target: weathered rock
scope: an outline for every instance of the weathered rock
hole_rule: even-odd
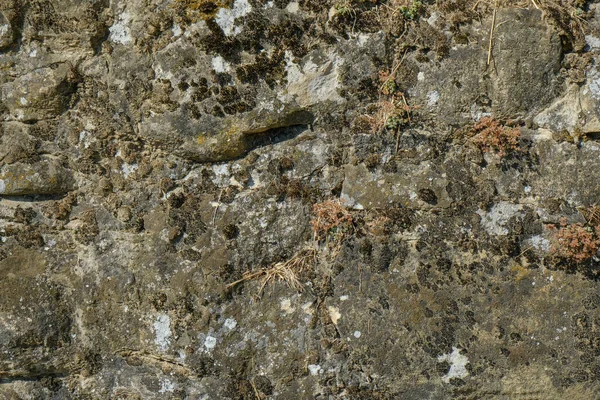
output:
[[[264,104],[263,107],[238,116],[220,119],[208,118],[197,123],[190,121],[181,121],[181,114],[177,112],[153,117],[140,124],[139,130],[142,135],[160,147],[171,150],[175,154],[199,162],[214,162],[231,160],[241,157],[259,145],[274,142],[279,140],[278,136],[286,136],[285,132],[278,128],[293,128],[297,126],[306,126],[314,121],[312,113],[297,106],[283,103],[279,101],[274,101],[269,104]]]
[[[364,165],[346,167],[344,183],[341,194],[341,200],[349,207],[360,210],[364,209],[383,208],[397,204],[411,208],[431,207],[434,202],[428,200],[433,196],[419,196],[419,192],[425,190],[433,192],[436,198],[435,207],[448,207],[451,203],[445,190],[447,182],[428,162],[417,165],[402,166],[393,174],[378,174],[370,172]]]
[[[0,11],[0,49],[3,49],[13,44],[14,40],[14,31],[11,23],[6,17],[3,12]]]
[[[582,82],[572,83],[565,94],[544,111],[535,116],[534,122],[541,127],[557,132],[567,130],[574,136],[585,134],[592,134],[600,131],[600,114],[599,110],[600,100],[600,73],[598,69],[598,62],[600,58],[600,38],[587,34],[586,39],[589,50],[587,62],[582,63],[585,67],[573,65],[572,69],[578,68],[584,71],[579,71],[583,77]],[[587,65],[590,60],[592,65]]]
[[[460,1],[114,0],[0,0],[0,10],[13,31],[0,31],[0,273],[0,397],[47,399],[333,399],[600,398],[600,343],[600,264],[597,259],[600,148],[597,144],[600,22],[597,5],[579,1],[498,3],[490,66],[487,62],[494,2]]]
[[[75,182],[71,171],[63,167],[58,161],[51,159],[44,159],[44,160],[31,164],[19,162],[0,167],[0,195],[6,196],[29,195],[41,195],[60,194],[65,193],[74,189]]]
[[[474,24],[471,28],[469,42],[450,49],[448,56],[439,63],[418,63],[419,69],[417,83],[409,92],[417,98],[424,109],[435,115],[435,119],[445,125],[460,124],[490,114],[514,118],[534,115],[550,103],[563,88],[559,74],[561,55],[561,44],[557,32],[543,20],[541,11],[510,9],[498,11],[497,21],[503,21],[495,28],[491,58],[488,66],[490,21],[482,25]]]
[[[9,111],[10,117],[16,120],[28,122],[56,117],[67,109],[71,96],[75,89],[72,67],[66,64],[59,64],[54,66],[37,69],[8,83],[4,84],[0,89],[0,98]]]

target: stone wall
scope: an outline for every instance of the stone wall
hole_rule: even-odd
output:
[[[600,399],[600,254],[600,144],[600,20],[595,2],[575,0],[481,2],[477,1],[341,0],[30,0],[0,0],[0,365],[0,398],[18,399]]]

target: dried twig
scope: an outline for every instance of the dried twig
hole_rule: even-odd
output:
[[[217,202],[216,206],[215,204],[215,209],[213,214],[212,223],[213,228],[215,224],[216,215],[219,207],[220,207],[220,203],[221,197],[223,193],[223,190],[221,190],[218,197]]]
[[[249,380],[251,387],[252,387],[257,400],[261,400],[261,398],[260,394],[257,389],[252,379]]]
[[[494,35],[495,25],[497,10],[498,1],[496,0],[495,1],[493,15],[491,28],[490,30],[489,45],[487,62],[487,66],[491,65],[493,46],[493,39]]]

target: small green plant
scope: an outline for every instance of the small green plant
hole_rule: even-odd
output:
[[[390,72],[386,70],[381,70],[383,71],[379,71],[379,79],[381,83],[380,89],[379,89],[382,94],[389,96],[393,96],[398,89],[395,78],[396,78],[396,72],[394,71]]]
[[[349,0],[344,0],[336,3],[334,6],[335,9],[337,14],[341,16],[347,16],[349,15],[353,16],[355,15],[355,11],[351,1]]]
[[[409,5],[400,6],[399,10],[402,15],[408,20],[412,20],[416,19],[419,15],[423,7],[422,1],[416,0]]]

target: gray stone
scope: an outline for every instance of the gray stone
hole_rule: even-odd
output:
[[[487,20],[484,25],[474,24],[469,28],[470,38],[468,45],[458,45],[450,49],[448,56],[438,63],[420,63],[417,84],[410,90],[426,113],[434,114],[436,120],[445,125],[458,124],[478,119],[489,114],[510,118],[530,116],[540,111],[554,99],[563,89],[559,75],[561,55],[561,46],[559,37],[556,31],[542,19],[542,12],[534,10],[505,9],[498,12],[494,36],[491,63],[487,65],[489,36],[491,21]]]

